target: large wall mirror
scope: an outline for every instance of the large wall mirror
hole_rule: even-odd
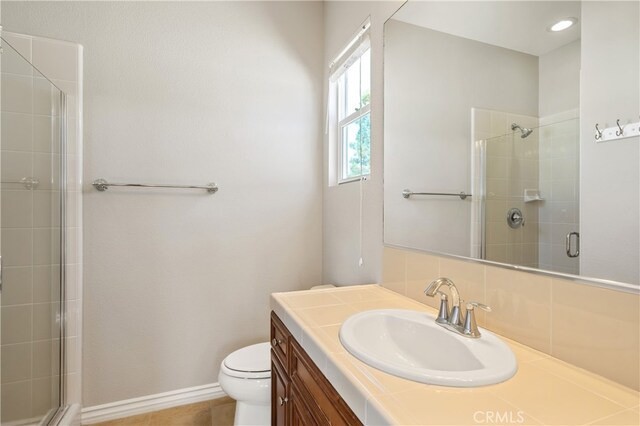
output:
[[[638,285],[638,231],[622,236],[631,251],[629,266],[599,264],[597,269],[585,267],[584,253],[592,233],[581,230],[581,197],[590,197],[589,188],[581,187],[581,143],[593,143],[592,135],[580,138],[580,75],[583,27],[580,1],[535,2],[450,2],[408,1],[385,23],[384,73],[385,97],[384,136],[384,232],[385,244],[491,261],[552,272]],[[626,196],[638,198],[638,190]],[[610,239],[622,238],[612,233]]]

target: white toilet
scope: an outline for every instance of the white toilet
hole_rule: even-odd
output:
[[[235,351],[226,357],[221,364],[219,376],[219,383],[224,392],[236,401],[236,408],[234,425],[271,425],[271,344],[266,342],[245,347]],[[333,284],[312,286],[310,290],[317,290],[336,287]]]
[[[271,365],[270,344],[266,342],[245,347],[233,352],[222,361],[219,376],[219,383],[224,392],[236,401],[236,407],[234,425],[270,425],[271,421]]]

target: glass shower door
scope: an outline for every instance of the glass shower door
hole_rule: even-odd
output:
[[[532,132],[524,139],[519,131],[489,138],[483,141],[485,147],[483,172],[484,196],[483,235],[484,259],[499,262],[570,274],[579,274],[579,152],[580,147],[578,110],[570,110],[557,115],[540,119],[541,125],[532,128]],[[512,221],[513,217],[522,219],[519,223]]]
[[[1,425],[47,424],[55,415],[62,403],[63,351],[63,286],[64,200],[64,146],[61,134],[64,113],[64,94],[35,68],[8,43],[2,38],[1,71],[0,208],[0,254],[2,258],[2,289],[0,293],[0,421]],[[21,51],[28,56],[28,50]]]

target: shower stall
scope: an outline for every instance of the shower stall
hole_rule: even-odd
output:
[[[0,69],[1,86],[0,191],[1,288],[0,295],[0,421],[1,425],[54,424],[63,416],[67,402],[65,382],[66,302],[66,263],[67,147],[66,141],[67,119],[67,99],[64,92],[19,52],[23,46],[12,45],[27,39],[13,38],[10,44],[3,35]]]
[[[472,252],[475,257],[497,262],[517,265],[570,274],[579,274],[579,110],[569,110],[543,117],[524,116],[501,111],[473,109],[473,194],[480,194],[473,199]],[[482,132],[482,128],[491,130]]]

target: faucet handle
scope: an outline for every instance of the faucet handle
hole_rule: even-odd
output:
[[[492,310],[490,306],[477,302],[472,301],[472,302],[467,303],[467,311],[471,310],[472,312],[476,307],[488,312],[492,312]]]
[[[481,334],[478,329],[477,324],[475,318],[475,312],[474,308],[479,308],[488,312],[492,311],[490,306],[477,302],[468,302],[466,306],[467,310],[466,317],[464,323],[463,330],[463,334],[467,336],[475,338],[479,338]]]

